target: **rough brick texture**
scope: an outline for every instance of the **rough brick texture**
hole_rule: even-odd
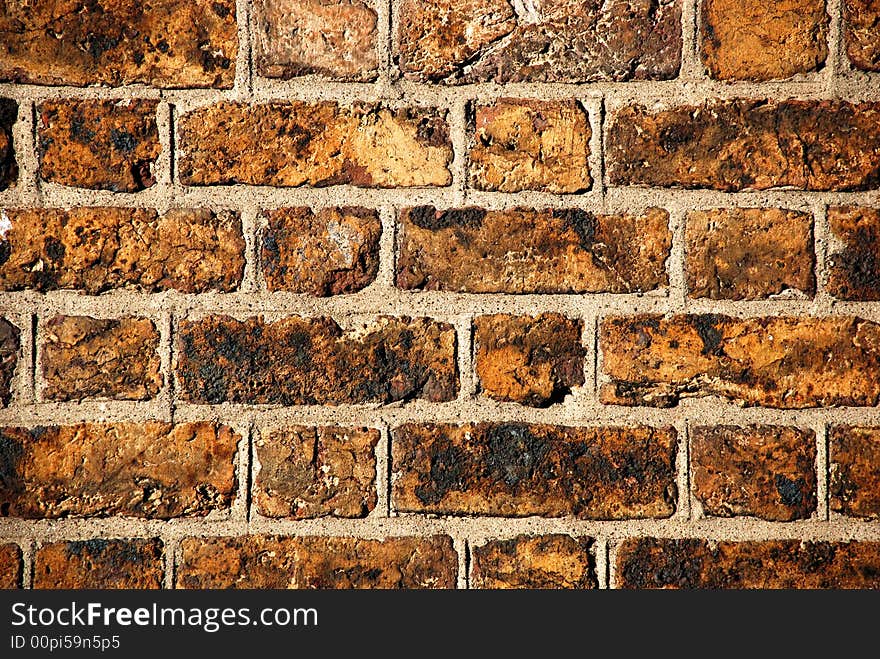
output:
[[[278,102],[259,105],[225,102],[192,111],[181,118],[179,132],[179,165],[181,182],[186,185],[210,185],[239,183],[280,186],[323,186],[343,184],[379,188],[447,185],[452,181],[447,165],[453,160],[444,112],[425,108],[392,109],[362,104],[346,107],[326,102]]]
[[[830,508],[834,511],[848,516],[872,519],[880,519],[880,428],[843,426],[835,426],[829,432]]]
[[[182,560],[176,575],[176,586],[184,588],[361,589],[422,589],[455,588],[458,560],[450,538],[445,536],[389,538],[381,541],[342,537],[315,537],[283,538],[260,536],[247,536],[235,538],[187,538],[181,542]]]
[[[21,332],[17,327],[5,319],[0,317],[0,408],[9,405],[12,397],[12,388],[13,380],[18,364],[20,349]]]
[[[880,7],[875,0],[844,0],[844,36],[847,54],[853,66],[858,69],[875,72],[880,71]]]
[[[660,209],[649,209],[639,214],[599,215],[576,209],[556,209],[536,210],[520,207],[502,212],[470,207],[440,211],[430,205],[405,209],[401,215],[396,280],[399,288],[441,290],[474,293],[582,293],[595,292],[628,293],[652,290],[669,283],[665,265],[671,245],[668,214]]]
[[[2,544],[0,547],[0,589],[6,590],[13,589],[17,589],[22,587],[22,553],[20,548],[14,544]]]
[[[614,185],[645,185],[662,187],[707,188],[728,191],[790,187],[807,190],[836,191],[875,189],[880,185],[880,103],[868,102],[857,104],[840,101],[790,101],[740,100],[716,101],[697,106],[681,106],[666,110],[653,111],[643,106],[628,106],[614,114],[608,133],[607,159],[609,180]]]
[[[232,87],[238,47],[235,0],[154,0],[148,4],[126,0],[97,0],[84,4],[75,0],[6,0],[0,22],[0,80],[35,84],[83,86],[100,83],[114,86],[139,83],[162,87]]]
[[[741,319],[718,315],[676,315],[669,318],[653,315],[607,317],[601,324],[602,371],[613,381],[602,386],[602,402],[629,405],[672,406],[684,397],[720,396],[747,406],[798,408],[833,406],[876,406],[880,400],[880,325],[859,318],[842,316],[819,318],[768,317]]]
[[[548,0],[540,3],[499,0],[404,0],[399,12],[396,39],[399,64],[405,76],[413,79],[454,83],[487,82],[571,82],[664,79],[675,77],[679,68],[681,48],[680,0],[659,0],[655,2]]]
[[[18,171],[16,161],[12,130],[17,118],[18,104],[10,99],[0,98],[0,192],[16,182]]]
[[[593,589],[598,587],[594,559],[591,553],[592,540],[588,538],[575,538],[565,535],[545,535],[541,536],[520,536],[505,540],[495,540],[474,548],[472,552],[472,562],[471,587],[479,589]]]
[[[667,518],[674,512],[676,496],[675,475],[676,434],[672,428],[579,428],[518,423],[444,424],[424,425],[412,423],[397,427],[392,433],[392,508],[404,512],[521,517],[535,515],[548,517],[573,516],[583,519]]]
[[[586,351],[581,342],[583,324],[558,314],[545,314],[535,317],[499,314],[479,317],[474,320],[475,368],[483,394],[498,401],[509,401],[535,406],[545,406],[562,401],[572,388],[584,384],[584,360]]]
[[[159,539],[133,539],[129,540],[113,539],[94,539],[83,541],[60,542],[44,545],[37,549],[34,561],[34,589],[157,589],[161,587],[164,569],[163,544]]]
[[[144,423],[82,424],[72,426],[38,427],[30,430],[6,427],[0,431],[0,515],[35,519],[74,516],[101,516],[118,515],[153,518],[169,518],[187,515],[202,515],[212,510],[226,508],[230,505],[236,486],[234,459],[239,436],[228,427],[204,422],[175,425],[153,421]]]
[[[5,229],[0,244],[0,279],[0,290],[11,291],[30,289],[45,291],[60,289],[77,289],[92,294],[118,288],[130,287],[150,292],[174,289],[190,294],[212,290],[233,291],[241,281],[244,269],[244,243],[238,214],[227,211],[213,212],[207,209],[173,209],[161,214],[149,209],[101,208],[62,209],[2,209],[0,218]]]
[[[42,394],[45,399],[59,401],[78,401],[88,398],[107,398],[123,400],[148,400],[158,393],[163,383],[163,377],[160,372],[159,334],[155,325],[151,320],[139,318],[97,319],[85,316],[56,316],[46,323],[42,348],[42,372],[45,384]]]
[[[365,517],[377,505],[375,449],[380,437],[378,429],[361,428],[296,426],[263,433],[256,443],[256,457],[260,466],[254,485],[256,508],[260,514],[271,517],[308,518],[330,516],[352,518]]]
[[[616,569],[618,587],[626,588],[757,589],[830,588],[838,589],[859,588],[880,588],[880,543],[864,542],[804,542],[796,541],[708,542],[696,539],[676,540],[658,540],[648,538],[626,540],[618,550]]]
[[[840,248],[831,253],[828,260],[828,279],[826,290],[835,297],[845,300],[876,301],[880,300],[880,208],[848,207],[830,207],[827,212],[829,227],[834,238],[840,242]]]

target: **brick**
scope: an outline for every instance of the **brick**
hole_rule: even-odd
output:
[[[180,180],[185,185],[247,184],[293,187],[305,185],[318,186],[349,184],[354,186],[382,188],[449,185],[452,176],[447,168],[453,157],[444,111],[425,108],[392,109],[361,104],[343,108],[334,102],[296,102],[253,104],[225,102],[192,111],[181,118],[178,138]]]
[[[758,190],[782,187],[821,191],[843,191],[873,189],[880,183],[880,102],[855,104],[842,101],[806,101],[792,100],[774,103],[763,100],[738,99],[730,101],[712,101],[699,106],[680,106],[667,110],[653,111],[643,106],[629,106],[618,111],[611,120],[606,142],[609,181],[613,185],[643,185],[663,187],[705,188],[727,191]]]
[[[734,542],[710,542],[695,539],[675,540],[644,538],[625,540],[618,550],[616,568],[618,588],[761,589],[847,589],[880,588],[880,543],[864,542],[804,542],[793,540]]]
[[[0,590],[18,589],[22,587],[22,553],[19,547],[14,544],[0,544]]]
[[[238,52],[235,0],[154,0],[147,5],[126,0],[98,0],[85,4],[72,0],[6,0],[0,23],[0,81],[54,85],[86,86],[94,84],[121,85],[141,83],[163,88],[188,87],[232,88],[235,60]]]
[[[256,454],[259,465],[254,488],[254,498],[259,514],[270,517],[291,517],[299,519],[332,516],[350,518],[365,517],[377,504],[375,449],[380,437],[379,430],[366,428],[316,427],[295,426],[262,433],[256,444]]]
[[[828,55],[827,36],[829,21],[824,0],[784,0],[780,2],[765,2],[761,0],[704,0],[701,4],[700,42],[702,61],[713,78],[723,80],[746,80],[759,81],[788,78],[797,74],[808,73],[822,68]]]
[[[377,52],[377,16],[372,3],[359,0],[258,0],[255,4],[255,61],[258,74],[265,77],[286,79],[315,73],[328,79],[350,81],[370,81],[376,79],[378,63]]]
[[[60,542],[44,545],[37,550],[34,560],[34,589],[161,589],[164,570],[163,543],[158,539],[92,539],[83,541]]]
[[[177,588],[199,589],[238,588],[261,589],[449,589],[456,586],[458,559],[449,536],[387,538],[383,541],[345,537],[302,537],[244,536],[225,538],[186,538],[181,543],[181,562],[176,574]]]
[[[38,106],[38,141],[41,177],[44,181],[69,186],[125,192],[136,192],[155,185],[155,164],[161,151],[156,120],[157,101],[147,100],[64,100],[60,101],[46,101]]]
[[[13,99],[0,98],[0,192],[14,184],[17,178],[18,172],[15,156],[12,129],[17,119],[18,105]],[[0,232],[2,232],[2,225],[0,225]],[[0,24],[2,24],[2,18],[0,18]]]
[[[377,211],[357,207],[325,208],[316,212],[306,207],[277,209],[263,213],[269,225],[262,233],[261,252],[261,266],[269,290],[311,294],[315,296],[326,296],[358,292],[375,280],[379,265],[379,242],[382,229]]]
[[[86,424],[28,429],[5,427],[0,432],[0,515],[33,519],[75,516],[124,516],[167,519],[180,516],[203,515],[210,511],[229,507],[236,487],[234,461],[237,443],[241,438],[231,428],[205,422],[174,425],[155,421],[140,423]]]
[[[0,317],[0,407],[8,406],[12,398],[13,378],[16,370],[21,344],[20,345],[21,332],[17,327],[5,319]]]
[[[532,190],[554,193],[574,193],[589,190],[592,184],[589,165],[591,129],[587,111],[576,101],[543,101],[502,98],[489,105],[478,105],[475,109],[475,138],[468,154],[472,183],[478,190],[509,192]]]
[[[598,215],[576,209],[530,209],[522,207],[500,211],[471,207],[438,211],[432,205],[403,209],[400,218],[396,283],[399,288],[481,293],[629,293],[653,290],[669,283],[665,267],[671,244],[668,212],[653,207],[640,214]]]
[[[828,280],[826,286],[827,292],[839,299],[861,301],[880,301],[880,208],[838,207],[830,207],[827,212],[827,216],[832,236],[843,245],[828,256]]]
[[[747,209],[718,209],[689,212],[686,223],[687,260],[687,281],[690,297],[702,298],[740,300],[763,299],[792,289],[810,295],[815,292],[812,217],[809,213],[788,210],[751,208]]]
[[[160,358],[158,352],[159,334],[153,322],[148,319],[128,317],[120,319],[97,319],[85,316],[56,316],[45,324],[42,348],[42,372],[46,385],[42,393],[44,399],[58,401],[79,401],[89,398],[107,398],[121,400],[149,400],[158,393],[163,383]]]
[[[666,518],[675,511],[675,474],[676,434],[673,428],[580,428],[519,423],[479,424],[405,424],[392,431],[392,506],[396,511],[461,515],[489,515],[507,517],[543,516],[548,517],[572,516],[582,519]]]
[[[241,321],[225,316],[210,316],[196,321],[183,321],[179,329],[177,371],[182,399],[190,402],[208,404],[231,402],[252,404],[323,405],[394,402],[420,398],[435,402],[453,400],[458,390],[455,332],[451,325],[424,318],[380,317],[363,327],[345,331],[329,317],[309,318],[291,317],[267,323],[260,316]]]
[[[491,541],[473,549],[471,553],[473,564],[470,587],[480,589],[594,589],[598,587],[594,559],[591,552],[592,539],[558,535],[528,536],[522,535],[511,539]]]
[[[700,426],[690,430],[693,492],[706,515],[723,517],[752,516],[771,521],[787,521],[809,518],[816,509],[817,500],[816,481],[816,440],[814,431],[778,426],[752,426],[746,427],[726,426],[712,427]]]
[[[880,7],[875,0],[844,0],[844,40],[848,56],[855,68],[867,71],[880,71]]]
[[[93,295],[116,288],[134,287],[146,293],[174,289],[186,293],[206,292],[210,290],[233,291],[241,281],[244,270],[244,241],[238,214],[230,211],[213,212],[207,209],[172,209],[160,215],[155,210],[147,209],[93,207],[68,209],[3,209],[0,213],[0,221],[7,229],[0,244],[0,280],[0,290],[11,291],[34,289],[42,292],[59,289],[76,289]]]
[[[681,3],[677,0],[660,0],[653,2],[546,0],[540,3],[523,3],[500,0],[405,0],[400,8],[396,36],[397,58],[404,77],[424,81],[441,81],[454,84],[481,82],[572,82],[672,79],[678,74],[681,54]]]
[[[675,406],[682,397],[717,396],[735,401],[740,405],[792,409],[839,406],[876,406],[880,400],[880,325],[854,317],[838,316],[820,318],[766,317],[744,319],[712,314],[698,315],[677,315],[667,318],[657,315],[611,316],[601,323],[600,338],[604,374],[612,381],[601,386],[600,396],[603,403],[630,405]]]
[[[562,401],[572,388],[584,384],[584,362],[586,351],[581,341],[583,323],[555,313],[546,313],[535,317],[501,314],[477,317],[474,321],[475,367],[482,393],[490,398],[541,407]]]
[[[880,428],[841,426],[833,426],[829,432],[830,502],[831,510],[848,516],[872,519],[880,519]]]

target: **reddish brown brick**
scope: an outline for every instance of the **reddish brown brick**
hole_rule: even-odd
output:
[[[491,82],[580,82],[610,80],[670,79],[678,74],[681,52],[681,3],[677,0],[635,3],[618,0],[545,0],[539,3],[498,0],[405,0],[400,8],[396,38],[397,56],[404,75],[412,79],[452,83]]]
[[[880,300],[880,209],[852,207],[830,207],[827,212],[828,221],[833,237],[842,242],[842,247],[828,257],[828,279],[825,289],[832,295],[842,300],[875,301]]]
[[[5,319],[0,317],[0,408],[9,405],[12,395],[13,378],[16,370],[20,349],[20,340],[21,332],[17,327]]]
[[[118,515],[164,519],[186,515],[203,515],[210,511],[229,507],[236,487],[234,461],[237,443],[241,438],[231,428],[204,422],[175,425],[150,421],[143,423],[87,424],[28,429],[7,427],[0,429],[0,443],[5,459],[0,461],[0,515],[33,519],[78,516],[99,516]]]
[[[765,80],[787,78],[800,73],[807,73],[820,69],[824,64],[828,54],[826,39],[829,21],[824,0],[785,0],[781,2],[767,2],[760,0],[704,0],[701,4],[701,20],[700,43],[702,60],[713,78],[724,80]]]
[[[377,17],[372,1],[350,0],[257,0],[255,7],[256,32],[255,57],[257,72],[266,77],[287,79],[308,74],[317,74],[334,80],[363,81],[374,80],[377,74]]]
[[[875,0],[844,0],[844,37],[847,53],[851,62],[856,68],[868,71],[880,72],[880,7]]]
[[[442,290],[473,293],[580,293],[597,292],[630,293],[651,290],[669,284],[665,264],[670,252],[671,236],[667,211],[654,208],[632,215],[597,215],[577,209],[534,210],[525,208],[495,211],[472,207],[439,211],[430,205],[404,209],[401,215],[396,279],[399,287],[406,289]]]
[[[15,183],[18,173],[13,140],[12,129],[17,119],[18,106],[16,102],[10,99],[0,98],[0,192]],[[0,18],[0,24],[2,24],[2,18]]]
[[[362,328],[344,332],[332,318],[287,318],[266,324],[261,316],[239,321],[227,316],[210,316],[200,320],[182,322],[179,331],[177,370],[182,398],[191,402],[212,404],[231,402],[254,404],[327,405],[402,401],[419,398],[435,402],[453,400],[458,390],[455,332],[452,326],[425,318],[380,317]]]
[[[22,553],[18,545],[12,544],[2,544],[0,547],[0,589],[5,590],[14,589],[18,589],[22,587]]]
[[[456,586],[458,559],[448,536],[387,538],[383,541],[344,537],[299,537],[245,536],[225,538],[186,538],[181,543],[181,563],[176,573],[177,588],[198,589],[238,588],[261,589],[448,589]]]
[[[691,429],[691,458],[694,495],[701,504],[706,515],[725,517],[745,515],[772,521],[788,521],[808,518],[816,509],[816,440],[814,431],[780,426],[758,426],[742,427],[728,426],[710,427],[702,426]]]
[[[256,444],[256,454],[259,465],[254,488],[254,498],[259,514],[272,517],[310,518],[328,516],[352,518],[365,517],[377,504],[375,448],[379,440],[379,430],[366,428],[316,427],[295,426],[262,433]]]
[[[148,400],[158,393],[163,383],[159,353],[159,334],[152,320],[130,317],[119,319],[99,319],[83,316],[55,316],[44,327],[42,349],[42,372],[46,385],[42,392],[46,400],[67,401],[80,401],[87,398],[106,398],[126,400]]]
[[[0,20],[0,81],[42,84],[83,86],[100,83],[114,86],[142,83],[158,87],[232,87],[238,47],[235,0],[153,0],[148,4],[119,0],[97,0],[87,3],[70,0],[6,0]]]
[[[864,542],[802,542],[795,540],[736,542],[709,542],[697,539],[675,540],[645,538],[626,540],[618,550],[616,568],[617,586],[621,588],[758,589],[822,589],[880,588],[880,543]]]
[[[475,110],[475,138],[468,155],[473,186],[480,190],[508,192],[532,190],[556,193],[574,193],[587,190],[592,186],[589,164],[591,129],[587,111],[576,101],[543,101],[501,98],[490,105],[478,105]]]
[[[471,587],[479,589],[596,589],[598,585],[595,569],[595,561],[591,551],[593,540],[588,538],[575,538],[565,535],[522,536],[509,539],[491,541],[472,550],[473,567],[471,577]]]
[[[631,405],[674,406],[683,397],[718,396],[733,400],[742,405],[793,409],[836,406],[876,406],[880,400],[880,325],[854,317],[843,316],[819,318],[767,317],[744,319],[712,314],[700,315],[678,315],[667,318],[657,315],[616,316],[607,318],[601,323],[600,340],[604,373],[612,380],[601,387],[601,400],[606,403]]]
[[[535,406],[545,406],[562,401],[572,388],[584,384],[584,362],[586,351],[581,341],[583,322],[566,318],[560,314],[548,313],[536,317],[501,314],[477,317],[474,322],[475,366],[482,392],[489,397],[501,401],[510,401]]]
[[[548,517],[573,516],[582,519],[668,518],[675,510],[675,477],[676,434],[673,428],[581,428],[517,423],[481,424],[406,424],[395,429],[392,436],[392,504],[396,511],[464,515],[489,515],[511,517],[538,515]]]
[[[653,111],[643,106],[630,106],[618,111],[611,120],[606,142],[609,181],[613,185],[643,185],[664,187],[707,188],[726,191],[759,190],[780,187],[790,187],[807,190],[840,191],[874,189],[880,184],[880,102],[855,104],[842,101],[786,101],[740,100],[713,101],[700,106],[681,106],[661,111]]]
[[[164,568],[163,543],[158,539],[93,539],[84,541],[61,542],[44,545],[37,550],[34,560],[34,589],[161,589]]]
[[[375,280],[379,264],[379,244],[382,228],[377,211],[356,207],[326,208],[316,212],[308,208],[300,207],[275,210],[264,213],[269,225],[262,234],[261,253],[261,266],[270,291],[286,291],[324,296],[358,292]]]
[[[225,102],[192,111],[181,118],[178,138],[180,180],[185,185],[246,184],[280,186],[322,186],[346,184],[362,187],[382,188],[448,185],[452,181],[448,166],[453,157],[444,112],[426,108],[391,109],[361,104],[343,108],[334,102],[295,102],[272,102],[259,105]]]
[[[812,223],[812,216],[808,213],[787,210],[750,208],[746,209],[718,209],[688,213],[686,227],[687,255],[687,278],[689,293],[692,297],[706,297],[714,299],[761,299],[791,289],[812,295],[815,290]]]
[[[880,428],[841,426],[833,426],[830,431],[829,437],[830,495],[830,506],[833,511],[849,516],[880,520]]]
[[[8,256],[0,265],[0,290],[11,291],[30,289],[45,291],[60,289],[77,289],[93,295],[114,288],[135,287],[148,293],[172,289],[187,293],[205,292],[210,290],[233,291],[241,281],[244,270],[244,243],[238,214],[228,211],[213,212],[207,209],[172,209],[160,215],[155,210],[124,208],[76,208],[70,209],[0,209],[0,225],[7,228],[0,242],[0,251]]]

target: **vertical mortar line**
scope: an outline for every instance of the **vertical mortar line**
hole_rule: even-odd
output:
[[[608,539],[606,542],[606,555],[605,559],[606,563],[606,581],[607,589],[617,589],[617,583],[615,565],[616,562],[618,549],[621,541]]]
[[[677,509],[674,516],[684,520],[692,520],[694,507],[692,497],[690,454],[690,434],[687,419],[682,418],[674,424],[678,435],[678,443],[676,461],[677,477],[676,482],[679,490],[677,500]]]
[[[686,235],[686,209],[677,207],[668,211],[670,216],[669,220],[672,243],[667,263],[667,274],[669,281],[669,303],[672,310],[684,312],[687,310],[687,265],[686,260],[687,256]]]
[[[817,202],[811,205],[811,212],[813,216],[813,242],[814,258],[815,296],[813,306],[814,312],[818,314],[826,314],[832,312],[834,299],[826,290],[829,267],[829,255],[831,251],[831,244],[834,239],[828,220],[828,206],[823,202]]]
[[[599,393],[601,374],[599,369],[600,355],[600,340],[599,342],[600,326],[602,316],[601,312],[597,312],[592,322],[593,338],[592,336],[593,386],[592,395],[595,401],[599,399]]]
[[[22,543],[20,547],[22,551],[22,589],[33,589],[34,573],[34,565],[36,550],[36,541],[30,538],[26,543]]]
[[[817,510],[817,519],[821,521],[830,521],[830,492],[829,481],[830,477],[829,466],[829,459],[830,445],[828,427],[828,423],[821,421],[813,427],[816,437],[816,458]]]
[[[395,289],[395,280],[397,252],[397,226],[396,221],[397,209],[391,206],[382,206],[378,209],[382,228],[379,245],[379,268],[374,285],[382,289]]]
[[[684,0],[682,6],[682,54],[681,65],[679,75],[679,80],[704,80],[706,77],[703,70],[699,55],[699,23],[698,0]]]
[[[595,338],[596,314],[589,312],[583,314],[581,317],[582,328],[581,333],[581,343],[585,350],[585,355],[583,369],[584,379],[584,383],[581,395],[576,397],[576,400],[580,400],[587,405],[592,405],[595,401],[595,394],[597,386],[596,360],[595,353]]]
[[[236,60],[236,68],[234,80],[234,91],[237,99],[253,99],[253,42],[252,35],[254,27],[251,9],[251,0],[237,0],[236,7],[238,30],[239,51]]]
[[[392,83],[391,67],[392,49],[391,19],[392,5],[391,0],[376,0],[375,9],[377,16],[377,47],[376,51],[377,59],[377,84],[387,89]]]
[[[389,492],[390,476],[389,460],[390,456],[390,430],[388,424],[384,421],[377,424],[380,434],[379,441],[375,447],[374,454],[376,462],[375,483],[377,502],[375,509],[369,514],[373,516],[390,517],[390,496]]]
[[[466,98],[457,98],[449,104],[449,113],[450,135],[453,151],[453,159],[451,167],[454,205],[463,206],[467,200],[468,176],[468,131],[470,123],[469,110],[471,101]]]
[[[255,432],[255,424],[249,420],[238,446],[236,454],[238,459],[237,472],[238,488],[231,512],[231,520],[242,522],[246,525],[250,523],[252,508],[253,468],[254,468],[253,451]]]
[[[608,562],[607,560],[608,542],[605,536],[595,538],[594,551],[594,555],[596,574],[599,589],[608,589]]]
[[[456,589],[469,589],[469,573],[468,575],[469,565],[468,555],[469,548],[467,539],[455,535],[453,538],[453,546],[458,559],[458,564]]]
[[[41,205],[41,193],[39,183],[39,166],[36,148],[36,107],[34,103],[26,99],[18,100],[18,115],[12,130],[12,136],[18,172],[18,178],[15,191],[18,199],[18,205],[23,207]]]
[[[158,321],[158,329],[160,337],[159,346],[160,369],[163,379],[163,386],[159,395],[167,406],[169,420],[173,420],[173,400],[171,366],[171,343],[172,325],[171,314],[166,312],[161,315]]]
[[[848,68],[848,62],[846,57],[843,33],[844,29],[843,22],[843,0],[826,0],[826,10],[830,18],[827,38],[828,54],[825,67],[825,79],[827,92],[835,96],[842,78],[846,76]]]
[[[384,486],[386,494],[386,501],[385,516],[389,518],[392,517],[392,481],[394,465],[393,460],[393,447],[392,428],[388,422],[383,422],[383,426],[387,439],[384,446],[385,454],[385,459]]]
[[[469,313],[458,316],[454,322],[457,338],[459,378],[459,390],[458,401],[468,401],[477,395],[478,389],[478,380],[475,369],[476,360],[474,352],[476,348],[473,329],[474,314]]]
[[[164,547],[163,558],[164,556],[164,570],[162,584],[163,589],[170,590],[174,588],[174,578],[175,566],[174,555],[176,551],[178,543],[176,538],[161,537]]]
[[[39,315],[37,309],[30,316],[30,325],[28,329],[28,344],[29,355],[24,358],[28,360],[29,368],[29,372],[26,380],[30,388],[30,392],[26,392],[31,403],[35,405],[40,401],[40,391],[38,385],[38,379],[37,370],[39,361],[38,357],[39,345],[38,339]]]
[[[161,148],[161,154],[157,163],[158,169],[156,173],[157,184],[163,193],[161,211],[166,211],[173,203],[173,124],[171,104],[165,101],[160,101],[156,113],[157,127],[159,134],[159,140]]]
[[[588,164],[592,181],[591,188],[587,194],[592,194],[598,196],[603,211],[605,211],[606,189],[604,178],[604,106],[604,97],[583,97],[575,99],[587,111],[591,135],[589,142],[590,154],[588,160]]]
[[[243,293],[259,293],[265,289],[260,261],[260,233],[265,230],[262,214],[258,212],[245,207],[239,213],[242,233],[245,244],[244,256],[245,262],[244,272],[239,290]]]
[[[175,365],[175,346],[179,320],[172,311],[167,314],[168,338],[167,354],[168,356],[168,380],[167,389],[170,423],[174,423],[176,414],[178,386]]]

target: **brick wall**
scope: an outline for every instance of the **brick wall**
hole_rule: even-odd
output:
[[[0,586],[7,587],[840,587],[880,587],[880,7],[869,0],[611,0],[158,0],[147,11],[121,0],[91,3],[7,0],[0,14],[0,524]]]

